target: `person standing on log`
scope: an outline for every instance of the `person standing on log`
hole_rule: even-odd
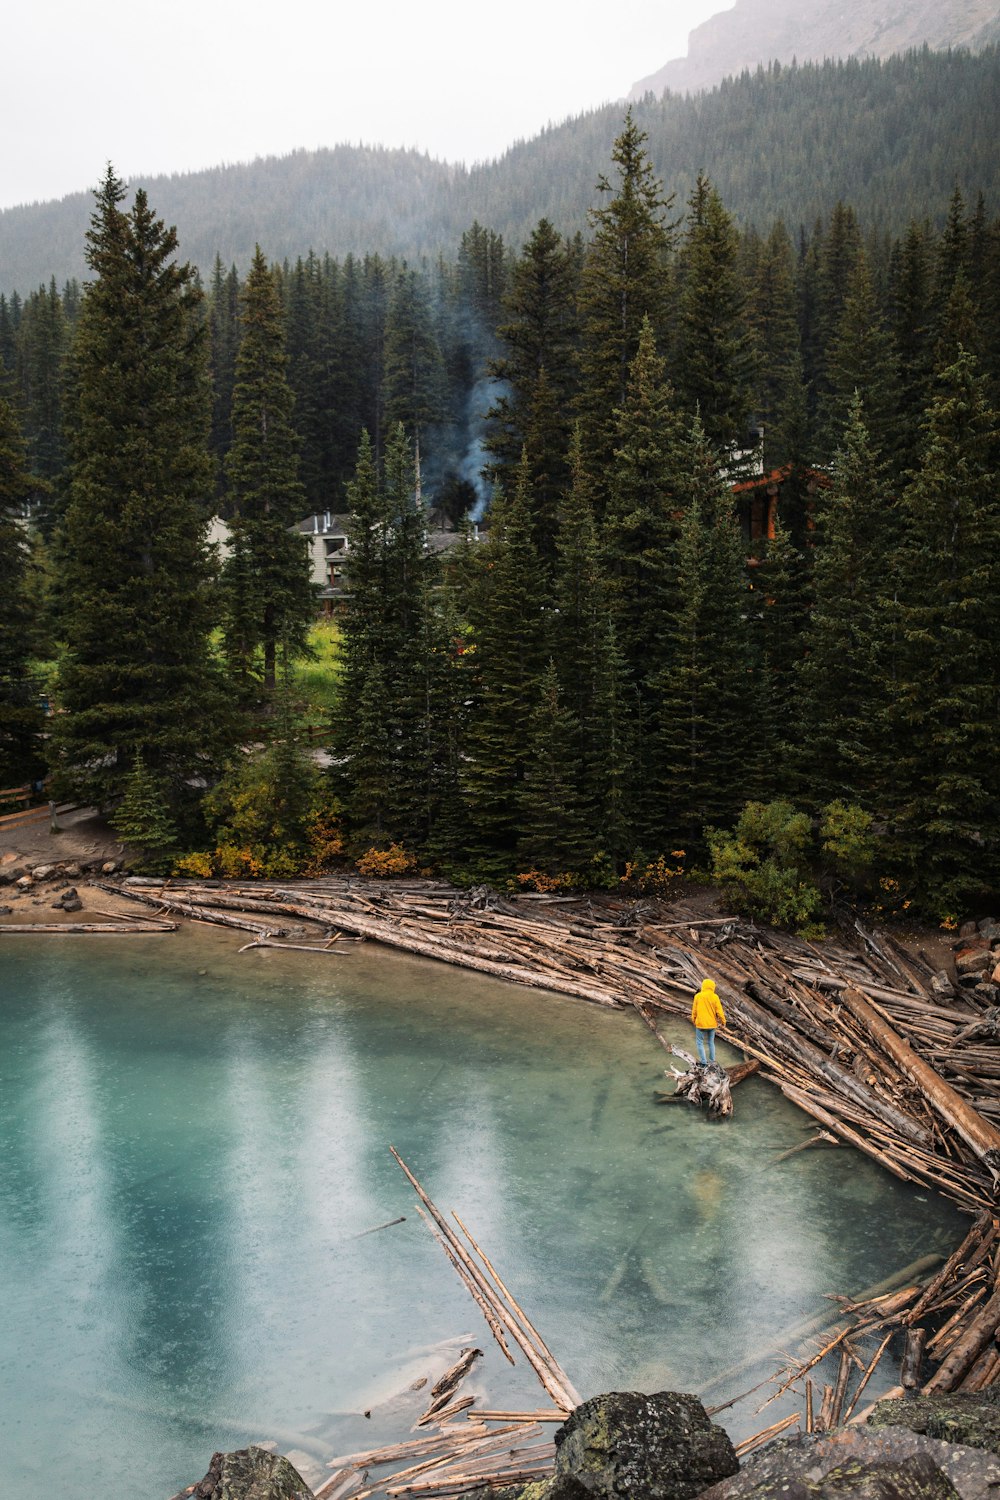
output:
[[[699,1060],[702,1064],[715,1061],[715,1031],[718,1026],[726,1027],[726,1017],[713,980],[705,978],[693,999],[691,1019],[696,1031],[696,1043]]]

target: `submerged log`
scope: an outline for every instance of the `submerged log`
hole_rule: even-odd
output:
[[[7,933],[21,934],[34,933],[57,934],[145,934],[157,932],[171,932],[177,930],[177,923],[149,921],[124,917],[118,922],[97,922],[37,923],[0,923],[0,934]]]

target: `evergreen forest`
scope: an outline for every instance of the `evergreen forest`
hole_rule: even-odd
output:
[[[92,206],[84,279],[0,300],[0,788],[52,775],[57,792],[96,804],[151,865],[194,874],[291,876],[349,859],[366,871],[435,870],[457,881],[656,889],[683,871],[709,871],[761,915],[807,930],[831,903],[861,900],[950,923],[1000,891],[1000,430],[1000,221],[985,194],[950,186],[891,230],[845,196],[808,221],[809,193],[791,214],[740,224],[717,180],[697,170],[684,196],[666,191],[649,103],[627,113],[592,180],[586,224],[543,215],[521,238],[474,219],[446,255],[300,254],[275,262],[258,245],[245,272],[219,258],[203,279],[142,188],[132,196],[110,167]],[[333,690],[321,759],[305,731],[317,714],[301,692],[319,611],[299,522],[329,510],[350,518],[346,596],[338,603]],[[229,524],[224,552],[208,545],[214,515]],[[775,84],[741,79],[732,92]]]

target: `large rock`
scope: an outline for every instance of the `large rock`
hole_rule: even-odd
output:
[[[955,967],[961,984],[976,983],[981,975],[992,968],[992,953],[984,941],[983,943],[965,948],[956,955]]]
[[[1000,1456],[1000,1387],[989,1387],[980,1392],[886,1400],[879,1403],[869,1418],[869,1426],[876,1428],[902,1428],[946,1442],[990,1451]]]
[[[726,1431],[711,1422],[696,1396],[664,1392],[655,1394],[611,1393],[595,1397],[577,1407],[555,1434],[556,1454],[554,1477],[544,1482],[490,1492],[494,1500],[620,1500],[690,1500],[716,1481],[737,1471],[738,1461]]]
[[[994,1500],[1000,1465],[994,1455],[899,1428],[882,1428],[876,1432],[850,1425],[821,1435],[804,1435],[778,1440],[748,1459],[739,1474],[708,1489],[699,1500],[959,1500]]]
[[[251,1446],[245,1449],[226,1453],[217,1452],[213,1455],[208,1473],[200,1483],[184,1493],[194,1500],[314,1500],[313,1494],[294,1467],[283,1456],[271,1453],[260,1447]]]

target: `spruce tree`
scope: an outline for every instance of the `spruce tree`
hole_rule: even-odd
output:
[[[730,823],[745,798],[747,780],[753,769],[754,708],[747,626],[747,586],[744,545],[732,509],[730,492],[719,470],[716,456],[696,420],[691,433],[690,497],[678,540],[677,602],[663,628],[670,641],[670,658],[656,679],[658,727],[655,756],[647,772],[660,794],[658,842],[680,840],[687,849],[700,844],[705,826]]]
[[[870,440],[861,398],[855,396],[833,468],[833,487],[818,494],[813,607],[803,642],[803,656],[798,672],[800,726],[798,763],[802,798],[815,809],[839,798],[877,810],[886,783],[893,775],[894,745],[886,730],[886,707],[893,690],[893,630],[891,602],[897,586],[892,561],[898,542],[899,518],[885,460]]]
[[[577,428],[570,450],[572,481],[560,507],[551,637],[563,706],[572,717],[573,731],[564,739],[562,755],[581,810],[589,825],[591,853],[603,852],[613,860],[620,860],[630,849],[631,731],[636,704],[618,646],[593,514],[592,488],[585,467]]]
[[[898,417],[901,393],[897,385],[891,335],[885,326],[866,256],[860,252],[851,271],[841,314],[826,358],[826,388],[820,414],[823,453],[830,456],[838,450],[855,394],[860,397],[871,442],[882,454],[894,454],[900,446]]]
[[[75,353],[76,385],[71,437],[71,484],[60,548],[66,647],[60,668],[59,695],[64,710],[53,726],[64,780],[79,797],[106,807],[119,798],[138,756],[160,778],[172,807],[190,798],[192,780],[210,773],[226,730],[225,694],[208,645],[213,622],[212,565],[206,542],[202,503],[211,490],[211,462],[207,447],[209,404],[205,357],[206,329],[192,267],[176,262],[177,234],[155,217],[141,189],[130,212],[121,210],[125,189],[110,168],[99,190],[87,242],[87,258],[94,276],[82,298]]]
[[[527,466],[523,462],[512,498],[498,494],[493,503],[489,539],[477,547],[466,606],[472,633],[472,699],[461,785],[476,854],[512,859],[520,831],[520,802],[528,759],[525,728],[536,704],[548,654],[546,592],[541,564],[533,545]]]
[[[661,653],[660,617],[673,606],[676,583],[676,547],[680,520],[688,495],[690,452],[686,422],[677,408],[675,393],[666,378],[664,360],[656,353],[653,330],[646,319],[632,366],[626,398],[617,412],[615,448],[603,544],[607,582],[618,638],[630,671],[641,693],[647,677],[656,671]]]
[[[796,313],[795,263],[791,242],[784,225],[779,221],[773,228],[762,250],[755,277],[750,312],[756,345],[756,407],[764,428],[763,457],[765,470],[802,458],[799,407],[802,396],[803,376],[800,333]]]
[[[598,484],[598,503],[604,504],[603,481],[611,463],[616,440],[616,412],[625,402],[631,364],[638,350],[643,321],[647,319],[655,337],[665,327],[668,261],[674,242],[674,227],[667,218],[673,198],[665,198],[646,151],[646,134],[636,125],[630,109],[611,153],[618,173],[616,184],[601,176],[596,187],[606,200],[591,212],[593,237],[584,262],[579,299],[581,330],[581,383],[578,406],[588,464]]]
[[[5,789],[38,778],[42,768],[41,715],[36,689],[29,672],[34,624],[28,592],[29,544],[23,516],[33,489],[20,430],[11,405],[0,396],[0,783]]]
[[[490,426],[487,446],[498,482],[505,486],[511,481],[526,447],[528,452],[536,510],[535,541],[551,561],[557,498],[567,479],[567,454],[572,407],[578,382],[577,355],[577,270],[573,254],[547,219],[539,221],[511,272],[503,306],[503,317],[497,331],[504,353],[490,363],[491,374],[503,385],[489,413]]]
[[[304,491],[298,477],[298,439],[292,420],[294,397],[287,380],[281,308],[274,277],[258,245],[244,289],[241,338],[236,362],[232,412],[233,439],[226,462],[230,494],[233,559],[222,575],[228,598],[227,651],[245,686],[258,675],[254,653],[261,651],[261,677],[266,694],[274,694],[278,645],[295,654],[306,650],[308,629],[316,610],[304,537],[291,529],[306,509]]]
[[[690,421],[697,413],[706,436],[722,455],[743,447],[750,415],[753,354],[747,320],[746,297],[738,267],[738,243],[735,227],[717,192],[707,178],[700,174],[690,201],[687,231],[678,259],[679,295],[672,373],[679,400]]]
[[[896,765],[886,793],[901,872],[935,912],[955,912],[1000,880],[1000,775],[996,753],[996,728],[1000,711],[1000,590],[996,588],[995,559],[1000,549],[1000,504],[997,469],[998,425],[973,356],[964,351],[939,377],[926,418],[919,466],[901,498],[904,526],[899,559],[898,672],[888,718]]]
[[[800,721],[798,695],[804,636],[810,614],[811,583],[807,559],[778,518],[772,535],[764,542],[757,566],[753,570],[748,619],[752,632],[754,682],[753,695],[757,725],[754,740],[756,755],[749,796],[765,801],[789,795],[793,778],[792,763],[800,732],[808,740],[809,728]]]
[[[579,872],[585,869],[593,844],[593,835],[567,749],[579,740],[579,725],[574,715],[562,702],[555,663],[551,658],[540,681],[538,698],[526,724],[526,753],[523,783],[520,790],[518,853],[523,864],[551,875],[567,871]]]

